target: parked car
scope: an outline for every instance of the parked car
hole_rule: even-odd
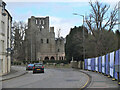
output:
[[[33,74],[36,73],[41,73],[39,72],[44,73],[44,67],[42,63],[35,63],[33,69]]]
[[[33,70],[33,68],[34,64],[29,64],[26,66],[26,70]]]

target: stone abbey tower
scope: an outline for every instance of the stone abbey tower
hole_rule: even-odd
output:
[[[25,37],[26,45],[25,51],[26,55],[26,60],[32,60],[30,61],[41,60],[65,60],[65,56],[64,43],[64,38],[60,37],[62,38],[55,38],[55,36],[54,27],[50,27],[49,29],[49,19],[48,15],[47,17],[38,17],[30,16],[32,17],[28,19],[28,29],[26,31],[26,39]]]

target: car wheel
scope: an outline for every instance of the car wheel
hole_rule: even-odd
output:
[[[32,73],[35,74],[35,72]]]

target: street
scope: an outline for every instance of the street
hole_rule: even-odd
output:
[[[28,73],[22,76],[15,78],[9,80],[3,81],[2,88],[82,88],[86,83],[89,79],[89,77],[83,73],[80,72],[72,69],[45,69],[45,73],[43,73],[33,74],[32,71],[28,71]],[[24,70],[26,69],[24,68],[19,68]]]

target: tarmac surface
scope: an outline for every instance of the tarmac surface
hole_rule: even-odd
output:
[[[45,69],[45,73],[43,73],[33,74],[32,71],[27,71],[26,72],[25,67],[19,66],[12,66],[11,71],[10,73],[2,77],[2,81],[0,81],[0,86],[2,86],[2,88],[79,88],[77,89],[84,88],[115,88],[119,89],[119,85],[118,85],[117,81],[112,81],[112,78],[107,78],[109,77],[105,76],[102,74],[90,71],[81,70],[77,69],[67,68],[57,68]]]

